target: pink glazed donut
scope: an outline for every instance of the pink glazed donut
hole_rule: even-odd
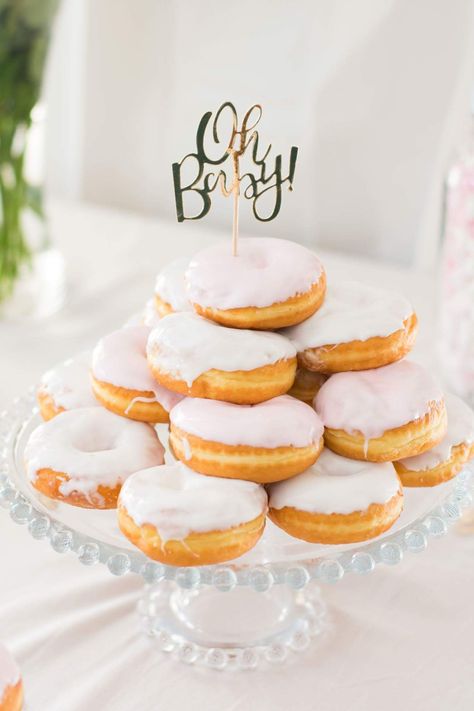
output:
[[[37,393],[37,398],[41,414],[44,420],[48,420],[64,411],[85,407],[100,406],[93,394],[90,372],[91,362],[91,352],[83,352],[77,356],[67,360],[43,374]]]
[[[157,313],[161,317],[174,312],[193,311],[186,288],[185,275],[186,270],[189,264],[189,258],[184,257],[175,260],[168,264],[158,273],[155,286],[154,307]]]
[[[348,458],[380,462],[390,461],[413,456],[431,448],[443,438],[447,427],[447,418],[443,395],[437,383],[423,367],[413,362],[404,360],[376,369],[354,372],[346,372],[335,374],[322,386],[315,399],[315,407],[325,426],[325,445],[337,453]]]
[[[205,399],[187,398],[173,408],[170,419],[170,444],[175,456],[195,471],[212,476],[250,480],[259,483],[275,482],[299,474],[316,461],[323,446],[323,426],[318,416],[310,406],[286,394],[255,405],[241,405]]]
[[[315,254],[301,245],[287,240],[270,238],[240,238],[238,245],[238,255],[233,257],[229,242],[222,242],[201,251],[191,261],[186,273],[189,297],[197,313],[209,319],[230,327],[248,329],[275,329],[299,323],[313,314],[321,305],[324,299],[326,286],[326,277],[321,263]]]
[[[445,398],[448,417],[448,428],[445,436],[440,443],[431,449],[415,456],[394,462],[395,467],[404,486],[414,487],[427,486],[434,486],[449,480],[459,473],[467,461],[474,457],[474,412],[468,405],[459,398],[448,393]]]
[[[148,367],[146,356],[146,345],[151,329],[146,326],[128,326],[102,338],[94,350],[92,362],[92,387],[97,400],[105,407],[115,413],[127,418],[152,423],[167,423],[169,419],[169,411],[182,397],[158,384],[154,379]]]

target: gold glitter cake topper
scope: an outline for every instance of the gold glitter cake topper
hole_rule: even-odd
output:
[[[282,154],[275,156],[273,164],[269,167],[272,144],[259,156],[259,134],[255,129],[262,116],[262,107],[258,104],[251,107],[246,113],[239,128],[237,111],[231,102],[224,102],[212,118],[212,112],[206,112],[199,122],[196,138],[196,150],[172,165],[177,217],[179,222],[186,220],[198,220],[207,215],[211,207],[211,194],[219,186],[222,194],[226,197],[233,195],[233,227],[232,248],[233,254],[237,255],[237,245],[240,195],[252,202],[252,211],[257,220],[265,222],[273,220],[280,212],[282,197],[282,186],[288,182],[288,189],[292,191],[298,148],[293,146],[290,151],[288,173],[283,177]],[[201,210],[195,215],[186,214],[185,193],[192,193],[200,197],[202,204]],[[251,159],[256,171],[240,174],[240,159],[251,145]],[[232,123],[229,140],[221,141],[220,132],[224,112],[229,112]],[[182,168],[192,162],[197,168],[194,178],[183,185]],[[205,145],[206,139],[218,147],[225,144],[223,152],[215,158],[210,157],[206,151]],[[273,200],[270,210],[267,215],[262,214],[261,197],[272,192]],[[223,166],[229,159],[232,164],[232,181],[229,180]],[[206,166],[216,167],[206,173]]]

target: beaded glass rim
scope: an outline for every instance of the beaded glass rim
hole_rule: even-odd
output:
[[[31,388],[27,395],[15,399],[10,408],[0,413],[0,506],[8,511],[13,522],[26,526],[34,539],[47,541],[57,553],[74,552],[83,565],[90,566],[100,563],[105,564],[113,575],[120,576],[129,573],[139,574],[149,584],[165,580],[175,581],[183,589],[193,589],[203,585],[211,585],[224,592],[232,590],[237,585],[250,587],[257,591],[265,592],[275,584],[285,584],[296,590],[304,588],[308,582],[336,583],[348,573],[369,574],[379,564],[394,565],[402,561],[405,552],[422,552],[430,540],[444,535],[450,526],[460,518],[464,509],[471,505],[474,486],[474,462],[466,466],[453,482],[450,492],[441,503],[428,513],[381,540],[368,541],[357,547],[330,556],[287,562],[252,565],[235,562],[210,566],[184,567],[167,566],[150,560],[143,553],[108,544],[74,530],[40,511],[30,499],[17,488],[10,476],[10,464],[16,435],[29,417],[36,412],[35,388]]]

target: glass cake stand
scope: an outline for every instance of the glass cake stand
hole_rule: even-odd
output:
[[[185,662],[202,664],[215,669],[251,669],[260,664],[281,662],[308,647],[312,639],[324,633],[329,625],[321,589],[324,584],[338,582],[347,574],[366,575],[377,566],[399,564],[406,552],[423,552],[431,538],[441,537],[472,502],[474,466],[468,466],[452,481],[434,488],[405,489],[405,506],[401,518],[388,532],[366,543],[332,546],[311,544],[292,538],[269,522],[262,538],[254,549],[238,559],[221,565],[189,567],[173,567],[154,562],[133,546],[118,530],[116,512],[81,509],[48,499],[31,487],[26,478],[22,454],[29,434],[40,421],[33,388],[27,396],[17,399],[8,410],[0,414],[0,505],[9,512],[13,522],[27,526],[32,537],[47,541],[57,553],[73,552],[84,566],[104,564],[115,577],[131,573],[141,575],[145,584],[138,608],[144,630],[157,641],[160,648]],[[167,426],[159,426],[160,439],[166,444]]]

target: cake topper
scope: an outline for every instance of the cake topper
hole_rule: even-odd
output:
[[[282,197],[282,186],[288,182],[288,189],[292,191],[298,148],[294,146],[290,150],[288,171],[287,175],[283,177],[282,154],[275,156],[273,164],[269,165],[270,161],[271,143],[259,156],[259,135],[256,128],[262,116],[262,107],[258,104],[251,107],[246,113],[239,128],[238,114],[233,104],[229,100],[220,106],[212,120],[212,112],[206,112],[199,122],[196,138],[196,150],[172,165],[177,215],[178,222],[201,219],[208,214],[211,207],[211,194],[219,186],[224,197],[233,196],[233,221],[232,254],[237,255],[237,247],[240,195],[252,202],[252,211],[257,220],[265,222],[273,220],[280,212]],[[187,214],[184,197],[189,192],[199,196],[201,203],[201,210],[195,215]],[[251,145],[251,160],[256,171],[240,174],[240,159]],[[230,112],[231,126],[229,141],[224,141],[221,136],[223,112]],[[210,157],[205,147],[206,140],[211,141],[216,148],[225,145],[224,149],[216,158]],[[194,163],[195,167],[194,177],[188,182],[183,184],[183,166]],[[269,211],[264,215],[261,198],[265,194],[270,194],[274,192]],[[229,159],[232,164],[232,179],[230,183],[223,166]],[[216,167],[206,173],[206,166]]]

